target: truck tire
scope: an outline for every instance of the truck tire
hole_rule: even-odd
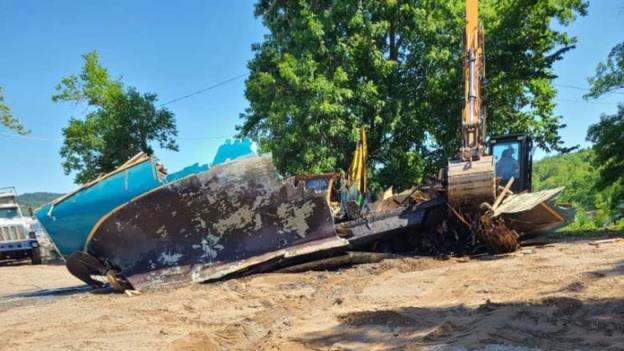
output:
[[[36,247],[31,249],[31,256],[30,254],[32,264],[34,265],[38,265],[42,263],[40,247]]]

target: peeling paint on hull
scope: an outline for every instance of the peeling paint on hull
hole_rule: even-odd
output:
[[[88,253],[104,262],[108,262],[137,288],[164,283],[170,277],[177,281],[181,275],[190,280],[191,271],[242,260],[327,238],[336,238],[335,230],[330,211],[323,196],[279,180],[270,156],[252,156],[214,167],[209,171],[188,177],[161,187],[139,197],[112,212],[99,223],[92,233],[86,247]]]

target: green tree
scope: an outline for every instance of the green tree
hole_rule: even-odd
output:
[[[1,125],[10,130],[14,131],[20,135],[27,135],[30,131],[24,127],[20,121],[12,115],[11,111],[8,105],[4,101],[4,97],[2,92],[2,88],[0,86],[0,125]]]
[[[563,186],[567,189],[558,197],[558,202],[568,203],[572,203],[574,207],[592,211],[596,209],[596,198],[597,192],[587,191],[594,187],[598,180],[599,176],[598,172],[592,164],[595,154],[591,149],[585,149],[567,154],[547,157],[533,164],[533,174],[532,178],[534,191],[539,191]]]
[[[614,47],[609,54],[606,61],[598,64],[595,76],[588,79],[591,86],[590,93],[585,96],[588,98],[597,98],[607,93],[620,89],[624,89],[624,41]]]
[[[565,230],[593,229],[602,227],[613,219],[614,209],[622,200],[623,183],[609,184],[605,187],[597,187],[601,179],[599,168],[595,167],[597,152],[592,149],[584,149],[578,151],[560,155],[546,157],[534,163],[533,168],[533,190],[538,191],[562,186],[566,189],[556,200],[561,203],[571,203],[577,210],[576,222]]]
[[[80,74],[64,78],[56,89],[58,93],[52,96],[53,101],[70,101],[78,103],[86,103],[89,107],[89,111],[84,118],[71,118],[67,127],[63,128],[64,143],[60,151],[63,161],[62,165],[66,174],[76,171],[75,182],[84,183],[94,179],[99,175],[111,171],[139,152],[153,153],[152,143],[157,142],[161,148],[178,151],[175,139],[177,132],[174,114],[165,108],[156,106],[157,96],[151,93],[141,94],[134,88],[130,87],[125,89],[120,79],[112,79],[107,70],[99,62],[96,51],[83,55],[85,62]]]
[[[297,1],[259,0],[254,9],[270,32],[262,42],[253,46],[255,56],[248,64],[250,71],[245,93],[251,105],[241,116],[240,134],[258,141],[262,149],[273,153],[278,169],[287,174],[347,169],[360,127],[367,128],[369,152],[369,172],[379,185],[407,186],[421,180],[422,175],[434,172],[458,151],[460,139],[460,118],[463,101],[462,46],[464,23],[464,1],[408,0],[363,1],[355,0],[325,1],[315,0]],[[487,75],[484,90],[488,105],[488,129],[490,135],[512,132],[531,132],[542,149],[563,151],[559,136],[560,117],[554,114],[553,64],[574,46],[575,39],[551,26],[554,20],[565,26],[579,14],[584,15],[588,4],[582,0],[485,0],[480,3],[481,20],[485,28]]]
[[[596,185],[596,189],[603,190],[608,188],[613,190],[609,198],[605,200],[606,206],[612,210],[620,203],[624,202],[624,103],[620,103],[616,113],[609,115],[603,114],[599,122],[591,126],[588,130],[587,140],[593,143],[596,156],[593,165],[600,170],[600,178]],[[624,89],[624,42],[615,46],[609,54],[606,62],[598,64],[595,77],[589,78],[591,90],[586,98],[596,98],[613,91]]]

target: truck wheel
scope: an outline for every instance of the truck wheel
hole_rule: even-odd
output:
[[[36,247],[31,249],[31,261],[33,265],[38,265],[42,263],[40,247]]]

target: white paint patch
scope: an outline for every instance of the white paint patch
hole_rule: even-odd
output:
[[[214,224],[214,228],[220,233],[222,233],[231,230],[243,228],[248,225],[252,223],[254,216],[254,212],[247,205],[240,208],[233,213],[228,217],[220,220]]]
[[[183,255],[179,253],[162,252],[159,258],[159,261],[167,265],[173,265],[177,264],[179,260]]]
[[[220,237],[210,234],[208,234],[202,239],[201,244],[201,248],[204,252],[202,256],[203,258],[207,258],[210,262],[215,259],[219,251],[223,250],[223,245],[219,244]]]
[[[314,212],[315,205],[312,201],[308,201],[300,207],[297,207],[289,203],[284,203],[279,206],[277,210],[277,214],[282,221],[285,228],[296,233],[300,237],[304,238],[309,227],[305,219]]]
[[[160,237],[165,237],[169,234],[168,233],[164,225],[162,225],[156,232],[156,234],[160,235]]]
[[[263,228],[262,218],[260,214],[261,213],[257,213],[254,218],[254,230],[258,231]]]
[[[252,210],[255,210],[260,207],[269,202],[269,197],[264,193],[256,197],[252,206]]]

